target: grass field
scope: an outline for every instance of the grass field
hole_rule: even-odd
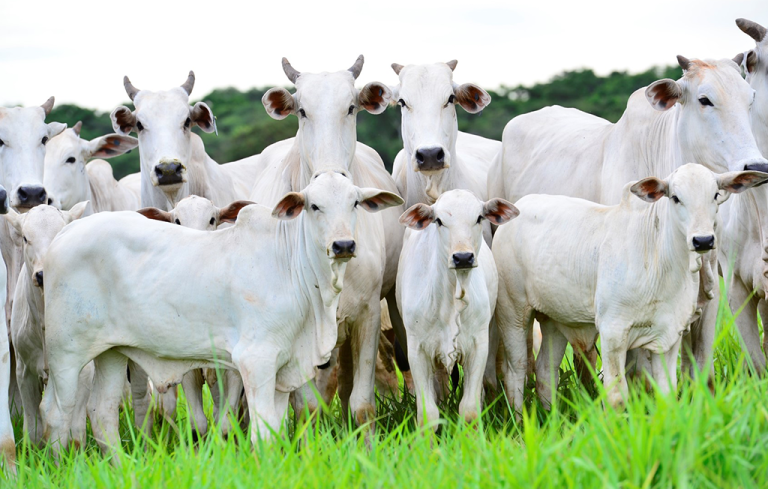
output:
[[[26,488],[49,487],[169,487],[174,489],[216,487],[430,487],[607,487],[639,488],[656,487],[766,487],[768,483],[768,382],[748,373],[730,313],[723,312],[717,328],[715,394],[711,393],[705,380],[681,380],[677,395],[663,396],[634,389],[626,411],[604,410],[602,388],[593,397],[576,382],[568,360],[564,360],[559,401],[551,413],[545,413],[529,394],[529,407],[521,424],[515,421],[503,397],[491,405],[476,426],[457,422],[457,397],[448,398],[444,405],[446,418],[437,435],[415,426],[415,403],[413,397],[400,401],[381,400],[378,406],[380,418],[371,450],[367,449],[361,435],[341,417],[337,401],[316,425],[291,423],[277,442],[251,447],[248,436],[238,432],[225,441],[213,431],[197,444],[192,442],[192,430],[181,401],[175,428],[164,422],[151,439],[142,438],[124,419],[122,431],[126,453],[119,468],[103,457],[92,439],[84,450],[67,452],[56,466],[49,449],[31,449],[22,441],[18,447],[18,478],[1,480],[0,485]],[[17,440],[21,437],[20,423],[17,419]]]

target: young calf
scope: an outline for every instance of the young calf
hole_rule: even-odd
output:
[[[49,246],[53,239],[67,224],[81,217],[89,204],[85,201],[74,205],[70,211],[61,211],[49,205],[40,205],[21,215],[11,209],[4,217],[22,237],[23,263],[15,291],[14,306],[12,310],[10,328],[16,359],[16,372],[24,413],[24,428],[33,443],[40,443],[44,428],[38,411],[47,377],[46,351],[44,337],[45,326],[44,315],[44,277],[43,262]],[[80,422],[72,428],[75,439],[85,442],[85,410],[94,370],[91,365],[82,372],[78,385],[77,406]]]
[[[550,195],[528,195],[516,203],[521,215],[513,223],[500,229],[494,238],[493,252],[499,272],[499,295],[496,317],[508,356],[504,376],[507,395],[517,411],[521,412],[526,368],[526,333],[535,318],[541,323],[543,337],[541,351],[536,361],[537,391],[546,405],[551,401],[552,389],[557,387],[559,367],[567,344],[590,345],[600,334],[604,380],[610,405],[620,405],[626,397],[625,361],[628,348],[644,348],[652,352],[653,376],[663,393],[676,388],[676,361],[681,337],[688,328],[696,310],[702,254],[716,248],[715,225],[718,207],[732,193],[739,193],[768,179],[768,174],[751,171],[715,174],[699,164],[688,164],[679,168],[665,180],[651,177],[625,185],[620,205],[608,206],[570,197]]]
[[[484,203],[467,190],[453,190],[442,194],[432,206],[420,203],[409,208],[399,219],[407,227],[399,263],[396,288],[398,304],[406,329],[409,361],[416,389],[417,415],[420,424],[439,419],[434,381],[436,370],[451,371],[458,361],[464,368],[464,395],[459,407],[460,415],[469,420],[477,418],[484,372],[488,356],[489,326],[496,303],[498,278],[491,251],[483,239],[483,222],[487,220],[501,226],[519,214],[513,204],[501,199],[493,199]]]

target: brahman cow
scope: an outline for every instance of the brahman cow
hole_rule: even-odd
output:
[[[677,56],[684,75],[680,80],[663,79],[635,92],[629,99],[626,111],[616,124],[577,110],[555,106],[519,116],[508,123],[503,134],[502,149],[488,175],[489,197],[504,197],[513,202],[526,195],[536,193],[573,196],[605,204],[617,204],[621,199],[620,189],[625,182],[653,175],[667,175],[686,162],[695,161],[718,173],[737,170],[753,170],[768,171],[768,161],[759,153],[749,125],[749,112],[753,91],[741,77],[733,60],[691,60]],[[699,370],[707,373],[713,370],[712,355],[719,291],[716,279],[716,257],[714,253],[704,258],[707,266],[702,267],[701,316],[692,329],[692,348]]]
[[[662,393],[676,388],[677,355],[683,333],[687,331],[697,308],[702,255],[714,249],[718,241],[715,232],[718,206],[732,193],[741,192],[768,179],[768,173],[750,171],[715,174],[700,164],[685,164],[664,180],[651,177],[624,185],[620,204],[607,206],[576,198],[556,195],[529,195],[515,203],[521,216],[496,232],[493,249],[499,275],[499,295],[495,315],[508,355],[503,379],[510,404],[521,413],[527,364],[526,333],[535,318],[542,324],[542,345],[536,364],[537,393],[547,406],[558,383],[558,371],[568,342],[574,345],[590,345],[600,334],[604,383],[610,404],[616,406],[626,400],[625,362],[628,349],[643,348],[652,352],[652,374]]]
[[[253,204],[242,209],[234,226],[211,233],[151,221],[134,212],[100,213],[70,225],[52,242],[44,264],[46,272],[46,344],[48,348],[49,382],[41,405],[48,438],[58,451],[69,442],[78,373],[92,359],[95,363],[95,380],[89,408],[94,435],[104,449],[119,451],[118,410],[128,357],[141,366],[161,392],[180,383],[184,374],[192,369],[214,367],[237,369],[242,376],[252,424],[252,440],[267,439],[280,428],[287,409],[289,393],[313,378],[317,367],[327,364],[337,339],[336,312],[348,262],[353,256],[358,207],[372,213],[403,202],[397,195],[376,189],[356,187],[347,173],[329,171],[316,173],[303,191],[288,193],[273,209]]]
[[[354,84],[362,69],[364,59],[361,55],[350,69],[331,73],[300,73],[283,57],[283,70],[296,87],[294,95],[283,88],[271,88],[261,99],[269,115],[279,120],[292,114],[299,118],[299,129],[296,137],[270,145],[260,156],[257,181],[251,194],[251,200],[269,205],[275,204],[283,193],[301,188],[308,183],[313,172],[324,169],[344,169],[357,186],[371,186],[397,193],[397,188],[379,156],[373,149],[357,142],[356,115],[361,109],[377,115],[385,110],[391,97],[390,89],[378,82],[369,82],[359,91]],[[380,299],[393,289],[403,232],[397,220],[403,209],[399,207],[378,215],[363,215],[358,223],[354,248],[349,248],[357,257],[349,266],[348,285],[340,298],[338,316],[341,371],[339,375],[340,397],[344,411],[350,408],[359,424],[372,420],[375,412],[374,375],[380,326]],[[318,406],[313,386],[306,386],[293,397],[295,412],[304,411],[303,399],[313,411]],[[396,307],[396,300],[388,299],[390,314]],[[318,392],[328,392],[322,386],[318,386]]]
[[[500,226],[517,216],[517,209],[505,200],[495,198],[485,203],[467,190],[450,190],[438,197],[433,205],[415,204],[401,216],[400,221],[407,226],[398,269],[397,286],[397,299],[408,337],[408,356],[415,385],[418,424],[439,420],[434,380],[437,371],[451,371],[456,363],[463,365],[464,389],[458,413],[469,422],[479,417],[483,379],[489,348],[489,326],[496,304],[498,280],[493,256],[483,237],[483,223],[489,220]]]
[[[21,215],[10,209],[4,218],[22,237],[24,262],[19,275],[10,324],[11,341],[14,346],[16,361],[16,376],[21,395],[21,400],[24,411],[24,431],[29,435],[31,443],[38,444],[42,437],[44,429],[39,409],[47,376],[46,348],[44,340],[45,328],[44,313],[44,258],[53,239],[68,224],[84,215],[89,202],[85,201],[76,204],[68,211],[61,211],[51,205],[40,205]],[[87,400],[93,380],[93,365],[89,364],[81,373],[78,385],[78,402],[75,411],[78,415],[72,427],[73,438],[85,444],[86,428],[85,417]]]
[[[77,202],[90,201],[90,208],[87,214],[108,211],[135,210],[140,207],[140,174],[129,175],[119,181],[115,180],[111,165],[100,158],[109,158],[123,154],[138,146],[138,140],[132,137],[116,134],[110,134],[88,141],[80,138],[82,123],[80,120],[74,127],[63,132],[49,141],[45,157],[44,184],[51,204],[62,210],[70,210]]]
[[[182,199],[189,195],[198,195],[207,198],[217,205],[222,206],[239,199],[247,198],[255,178],[254,156],[223,165],[217,163],[206,154],[202,139],[190,130],[195,126],[208,133],[216,131],[215,118],[210,108],[203,102],[198,102],[190,108],[189,99],[195,80],[194,73],[190,71],[187,81],[181,86],[165,91],[154,92],[135,88],[127,77],[123,78],[126,91],[136,108],[133,112],[125,106],[115,108],[111,114],[113,127],[117,133],[127,135],[134,131],[138,134],[141,169],[141,206],[154,207],[170,211]]]

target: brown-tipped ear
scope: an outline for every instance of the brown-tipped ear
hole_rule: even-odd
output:
[[[117,134],[110,134],[95,139],[88,142],[86,146],[88,154],[88,158],[109,158],[120,155],[130,151],[138,146],[138,139],[128,136]]]
[[[120,106],[113,110],[110,116],[113,128],[117,133],[128,136],[134,129],[136,119],[134,114],[126,106]]]
[[[279,87],[275,87],[266,92],[262,98],[262,102],[268,114],[273,118],[277,120],[282,120],[290,114],[295,113],[296,109],[295,101],[291,93],[286,89]]]
[[[473,84],[464,84],[455,88],[454,93],[456,98],[456,102],[464,108],[469,113],[477,113],[481,111],[491,103],[491,97],[487,92],[478,86]]]
[[[255,202],[242,200],[240,200],[232,203],[225,207],[218,210],[218,222],[235,222],[239,213],[244,207],[248,205],[255,204]]]
[[[190,111],[190,118],[194,124],[201,128],[204,132],[209,133],[216,131],[216,127],[215,118],[210,108],[203,102],[197,102]]]
[[[630,189],[631,192],[646,202],[654,202],[658,200],[662,197],[668,195],[668,184],[663,180],[656,177],[649,177],[636,182]]]
[[[682,95],[682,91],[676,81],[669,79],[663,79],[655,82],[648,86],[645,92],[645,96],[654,109],[661,111],[665,111],[674,106]]]
[[[399,195],[389,192],[373,188],[360,188],[361,200],[359,201],[359,205],[369,212],[377,212],[392,207],[401,205],[405,202]]]
[[[370,113],[375,114],[379,114],[384,111],[392,98],[392,91],[385,85],[378,82],[369,82],[360,90],[359,97],[359,102],[361,107]]]
[[[717,182],[719,188],[730,193],[740,193],[756,185],[766,182],[768,179],[768,173],[765,173],[757,171],[737,171],[717,175]]]
[[[422,230],[432,223],[435,219],[434,211],[432,207],[422,203],[419,203],[414,205],[407,210],[400,216],[399,221],[402,224],[414,230]]]
[[[501,225],[506,223],[518,216],[520,212],[513,204],[503,199],[498,198],[494,198],[485,203],[483,207],[483,217],[484,217],[494,224]]]
[[[138,209],[137,213],[141,214],[150,219],[173,223],[172,213],[165,211],[152,207]]]
[[[754,73],[757,68],[757,55],[755,50],[750,50],[747,54],[746,66],[747,72],[751,74]]]
[[[272,216],[278,219],[285,220],[290,220],[298,217],[304,208],[305,204],[305,198],[302,193],[294,192],[290,192],[283,197],[273,210]]]

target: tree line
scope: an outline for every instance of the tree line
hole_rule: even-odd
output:
[[[661,78],[679,79],[682,70],[676,66],[652,68],[636,74],[618,71],[600,77],[590,69],[566,71],[545,82],[530,86],[502,87],[488,91],[493,101],[482,113],[471,115],[457,108],[459,130],[499,140],[506,123],[515,116],[552,105],[559,105],[576,108],[614,122],[619,119],[632,92]],[[219,163],[226,163],[260,153],[271,143],[295,136],[299,123],[294,116],[279,122],[268,116],[261,103],[261,98],[268,88],[255,88],[245,91],[229,88],[215,90],[201,99],[212,108],[217,118],[218,136],[197,131],[203,139],[208,154]],[[375,116],[363,111],[358,116],[358,140],[376,149],[390,171],[397,152],[402,148],[399,107],[394,106]],[[89,139],[113,132],[109,114],[69,104],[55,106],[47,120],[65,122],[71,127],[78,121],[83,121],[81,137]],[[116,179],[140,170],[138,149],[130,153],[110,160]],[[133,109],[132,103],[124,103],[129,107]]]

